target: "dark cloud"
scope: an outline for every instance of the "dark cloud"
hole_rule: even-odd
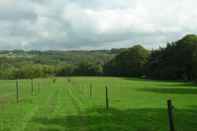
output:
[[[30,20],[28,21],[36,20],[37,17],[36,13],[32,12],[33,11],[29,11],[18,9],[12,9],[10,10],[0,9],[0,21],[6,21],[15,22],[21,20]]]

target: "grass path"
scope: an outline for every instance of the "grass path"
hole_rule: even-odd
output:
[[[26,131],[33,131],[31,130],[38,131],[42,131],[55,130],[62,131],[66,130],[73,131],[79,130],[82,131],[86,131],[88,130],[87,125],[86,127],[88,121],[82,117],[78,119],[76,119],[72,116],[86,116],[85,111],[85,109],[89,107],[88,106],[85,101],[88,101],[87,97],[83,97],[84,94],[78,89],[72,89],[75,88],[68,84],[67,87],[60,86],[54,87],[52,88],[51,95],[45,100],[44,104],[40,104],[43,102],[38,102],[38,105],[33,108],[35,109],[31,111],[31,114],[28,114],[27,119],[26,117],[26,122],[24,122],[24,126],[23,130]],[[73,124],[74,123],[80,123],[79,127],[72,126]]]

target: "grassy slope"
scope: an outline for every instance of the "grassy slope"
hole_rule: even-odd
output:
[[[62,131],[66,130],[73,131],[168,131],[168,125],[166,107],[166,100],[171,98],[176,108],[175,112],[176,128],[180,131],[197,131],[197,88],[190,83],[172,82],[150,81],[146,80],[123,78],[79,77],[73,77],[69,83],[66,78],[58,78],[55,84],[53,84],[51,79],[36,80],[35,83],[34,96],[31,96],[31,86],[30,81],[20,81],[21,88],[20,92],[21,100],[20,104],[17,105],[15,101],[15,81],[0,81],[0,130],[5,131]],[[110,94],[110,111],[105,111],[105,88],[106,84],[109,88]],[[91,83],[93,87],[93,96],[90,98],[89,91],[89,87]],[[38,87],[38,83],[40,83],[40,90]]]

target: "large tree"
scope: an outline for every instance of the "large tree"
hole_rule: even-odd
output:
[[[148,60],[149,55],[149,51],[144,48],[140,45],[136,45],[122,52],[113,59],[108,63],[105,66],[105,72],[109,75],[126,76],[142,76],[144,71],[144,67]]]

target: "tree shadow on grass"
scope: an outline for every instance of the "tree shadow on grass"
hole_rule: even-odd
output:
[[[152,79],[145,78],[131,77],[119,77],[125,80],[132,80],[133,81],[134,80],[138,81],[142,81],[145,82],[143,81],[148,82],[183,82],[185,81],[171,80],[166,80]]]
[[[161,87],[167,87],[165,86],[172,87],[197,87],[197,83],[191,82],[180,81],[170,80],[157,80],[147,79],[133,78],[129,78],[125,77],[127,78],[122,78],[122,79],[134,81],[143,82],[147,84],[153,84],[153,81],[155,85],[156,84]]]
[[[181,95],[188,94],[197,94],[197,87],[196,89],[194,88],[142,88],[140,89],[136,89],[137,91],[150,92],[158,93],[167,94],[183,94]]]
[[[73,115],[62,117],[53,118],[49,119],[44,117],[38,118],[34,118],[32,121],[36,123],[42,124],[45,128],[40,129],[40,131],[61,131],[57,129],[59,128],[50,128],[50,126],[58,126],[66,130],[73,131],[168,131],[168,123],[167,110],[165,109],[153,109],[149,108],[143,109],[131,109],[125,110],[111,109],[107,112],[106,110],[101,108],[96,108],[98,109],[91,109],[86,112],[81,114],[82,115]],[[197,110],[193,109],[187,109],[181,110],[179,109],[175,109],[175,124],[178,131],[196,131],[197,129]]]

